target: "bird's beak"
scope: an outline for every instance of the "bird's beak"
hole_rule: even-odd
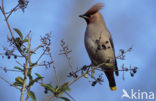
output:
[[[86,19],[88,19],[88,17],[84,15],[79,15],[79,17]]]

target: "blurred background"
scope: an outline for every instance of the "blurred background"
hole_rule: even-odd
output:
[[[132,78],[129,73],[125,73],[125,80],[122,80],[122,71],[119,75],[121,76],[116,77],[117,91],[114,92],[110,91],[106,77],[103,75],[104,82],[102,86],[98,84],[92,88],[91,84],[90,79],[82,78],[70,86],[71,91],[69,92],[76,101],[133,101],[125,98],[123,100],[121,97],[123,94],[122,90],[124,89],[131,94],[131,89],[137,92],[139,90],[142,92],[154,92],[156,95],[156,79],[155,81],[156,73],[156,11],[156,0],[45,0],[47,1],[41,0],[30,0],[27,8],[26,8],[24,13],[20,10],[17,11],[10,16],[9,21],[11,26],[20,29],[26,35],[31,29],[32,33],[32,48],[36,47],[40,42],[40,36],[43,36],[47,33],[52,32],[52,44],[51,48],[53,56],[61,84],[62,83],[73,80],[65,76],[70,72],[70,68],[64,55],[59,55],[61,46],[60,45],[60,40],[64,40],[68,46],[72,51],[70,54],[71,61],[75,71],[77,67],[81,67],[84,65],[88,65],[91,63],[87,53],[84,46],[84,35],[86,27],[86,24],[84,20],[78,17],[79,15],[84,13],[92,6],[97,3],[104,3],[104,8],[100,11],[104,17],[107,26],[112,35],[114,41],[116,56],[120,49],[127,49],[132,46],[133,46],[132,52],[126,54],[126,60],[122,61],[118,59],[118,67],[120,70],[123,63],[127,66],[135,66],[139,67],[138,72]],[[0,79],[0,101],[19,101],[20,93],[16,88],[10,87],[7,83]],[[0,11],[0,52],[3,52],[3,46],[9,47],[9,43],[7,43],[7,35],[10,35],[9,31],[3,17],[2,13]],[[56,82],[52,68],[47,69],[40,67],[33,69],[34,73],[38,72],[47,79],[45,79],[44,83],[48,83],[55,84]],[[44,88],[37,84],[31,89],[35,92],[38,101],[43,101],[51,95],[51,93],[45,94],[44,92]],[[10,72],[5,73],[3,70],[0,70],[0,75],[2,76],[12,83],[15,81],[15,77],[22,75],[20,73]],[[0,66],[4,66],[10,69],[16,65],[14,60],[0,57]],[[18,0],[5,0],[5,10],[9,11],[18,4]],[[36,55],[33,59],[35,60],[37,57]],[[148,101],[144,99],[143,101]]]

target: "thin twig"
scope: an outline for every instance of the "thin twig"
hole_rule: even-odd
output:
[[[34,52],[43,46],[41,45],[40,45],[35,48],[31,50]]]
[[[94,69],[89,70],[86,72],[82,74],[70,82],[68,83],[68,87],[69,86],[82,77],[92,71],[99,67],[100,67],[106,63],[102,63],[98,65],[93,68]]]
[[[69,93],[65,91],[65,94],[69,96],[73,101],[75,101],[75,100]]]
[[[31,33],[31,29],[29,32],[24,39],[24,40],[28,38]]]
[[[1,79],[7,83],[11,86],[15,87],[16,89],[21,90],[20,88],[12,84],[7,80],[1,76],[0,75],[0,79]]]
[[[9,69],[1,67],[3,68],[0,69],[2,69],[6,72],[10,71],[13,72],[22,72],[18,70]]]
[[[16,41],[12,30],[8,21],[4,8],[4,0],[2,0],[2,9],[1,10],[5,18],[5,20],[9,29],[10,33],[15,44],[18,50],[22,56],[26,57],[24,53],[23,53],[21,49],[16,43]]]
[[[17,72],[21,72],[22,71],[16,70],[7,69],[7,71]]]
[[[51,54],[49,50],[48,53],[52,62],[53,67],[55,74],[55,76],[58,84],[59,86],[60,82],[58,78],[56,69],[55,64],[53,60],[52,54]]]
[[[62,39],[61,41],[61,45],[63,53],[60,53],[60,55],[63,54],[65,55],[68,63],[72,71],[73,74],[74,72],[74,70],[72,64],[70,60],[70,57],[68,55],[71,51],[71,49],[70,51],[66,45],[65,47],[65,43]]]
[[[122,66],[122,70],[124,70],[124,64]],[[123,81],[124,79],[124,71],[123,72]]]
[[[9,54],[11,57],[11,55],[13,56],[20,57],[24,57],[19,55],[13,54]],[[5,53],[0,53],[0,55],[5,55]],[[6,49],[5,51],[7,51]]]
[[[20,62],[16,60],[16,63],[23,67],[24,67]]]
[[[36,62],[37,64],[39,61],[45,53],[46,51],[45,49],[42,54],[40,56]]]
[[[92,79],[96,80],[96,78],[89,73],[87,73]]]
[[[81,71],[83,67],[84,69],[84,67],[87,68],[93,67],[93,64],[91,64],[87,66],[85,65],[81,68],[77,70],[75,70],[77,71],[73,73],[75,74]],[[98,69],[98,68],[97,67],[97,69]]]
[[[76,78],[75,77],[73,81],[72,79],[72,81],[68,83],[68,87],[69,86],[71,85],[82,77],[88,73],[92,71],[93,70],[88,70],[87,72],[82,74]],[[101,63],[103,64],[100,64],[94,67],[94,69],[95,69],[105,64],[106,63]],[[50,101],[54,96],[55,95],[51,95],[46,101]]]
[[[72,71],[73,74],[74,72],[74,70],[71,62],[69,57],[68,56],[68,55],[65,51],[65,55],[67,59],[69,65]]]
[[[29,66],[30,64],[29,68],[31,65],[31,42],[32,36],[30,37],[28,37],[28,59],[29,57],[28,61],[29,59]],[[31,32],[32,31],[28,32],[31,33]]]
[[[3,11],[4,7],[4,0],[2,0],[2,8],[1,8]]]
[[[116,55],[116,59],[120,59],[123,55],[124,57],[124,53],[125,55],[126,53],[131,51],[133,47],[132,45],[130,48],[129,47],[126,51],[122,51],[124,52],[122,53],[117,56]]]
[[[9,13],[8,11],[9,15],[7,16],[7,20],[11,15],[12,13],[18,9],[19,4],[17,4]],[[6,14],[7,14],[7,13],[6,12]]]
[[[56,70],[55,64],[52,57],[52,55],[49,50],[48,53],[51,59],[52,62],[53,60],[52,64],[53,64],[53,68],[55,73],[55,76],[59,87],[59,81]],[[45,101],[49,101],[56,96],[54,94],[52,95],[45,100]]]
[[[48,98],[44,101],[49,101],[55,97],[54,93],[53,95],[52,95]]]

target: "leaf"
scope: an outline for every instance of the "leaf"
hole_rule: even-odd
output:
[[[35,73],[37,76],[38,77],[33,80],[34,79],[30,78],[31,76],[32,78],[31,74],[30,77],[29,77],[30,79],[29,87],[30,86],[34,84],[34,83],[40,81],[38,80],[43,80],[44,77],[43,77],[37,73]]]
[[[29,69],[27,74],[30,80],[33,80],[33,78],[31,74],[31,69]]]
[[[37,54],[33,51],[30,51],[31,54]],[[28,53],[28,50],[26,50],[26,53]]]
[[[21,71],[24,71],[22,68],[15,66],[14,69],[17,69]]]
[[[36,73],[35,72],[36,77],[37,75],[39,79],[43,80],[44,76],[43,78],[40,74]]]
[[[27,95],[31,97],[33,101],[36,101],[36,97],[33,91],[29,91],[28,93],[27,91]]]
[[[60,86],[56,86],[56,88],[55,93],[57,97],[58,97],[64,93],[66,91],[70,91],[71,90],[68,85],[70,83],[67,82],[65,83],[61,86],[59,87]]]
[[[64,83],[59,89],[59,86],[56,90],[57,93],[58,91],[58,95],[56,96],[59,96],[63,94],[64,92],[68,90],[69,92],[71,90],[68,85],[68,82]]]
[[[28,39],[24,39],[23,42],[23,43],[28,42]]]
[[[42,86],[46,88],[52,92],[53,93],[55,93],[55,90],[51,84],[42,84]]]
[[[29,86],[32,86],[34,83],[40,81],[38,80],[43,80],[44,77],[38,77],[33,80],[31,77],[30,80]]]
[[[84,78],[88,78],[87,74],[84,74],[84,72],[82,70],[81,73],[82,74]]]
[[[40,74],[36,73],[35,74],[35,75],[42,78],[42,76]]]
[[[16,28],[13,29],[17,32],[15,33],[19,33],[18,34],[23,41],[23,36],[20,30]]]
[[[56,97],[58,97],[64,93],[64,91],[59,91],[61,92],[57,92]]]
[[[23,84],[16,82],[14,82],[13,85],[18,86],[23,86]]]
[[[55,90],[57,93],[60,89],[58,85],[57,85]]]
[[[37,54],[33,51],[30,51],[31,54]]]
[[[64,83],[61,87],[62,90],[64,91],[68,90],[69,92],[71,90],[68,85],[68,82]]]
[[[69,101],[71,100],[65,97],[59,97],[59,98],[64,100],[65,101]]]
[[[32,67],[36,65],[37,65],[36,61],[35,63],[32,63],[31,66]]]
[[[23,86],[24,79],[21,77],[19,76],[15,78],[15,83],[14,81],[13,85],[18,86]]]
[[[26,50],[26,48],[23,48],[22,51],[25,52]]]
[[[18,36],[16,39],[16,42],[20,42],[21,40]]]
[[[86,74],[82,76],[86,77],[84,78],[88,78],[88,76]]]
[[[18,37],[14,40],[16,41],[16,45],[19,47],[21,47],[23,44],[22,40]]]
[[[93,68],[92,71],[91,75],[93,78],[95,74],[95,70]]]
[[[17,78],[15,79],[17,83],[23,84],[24,83],[24,79],[22,77],[18,76],[19,77],[15,77]]]
[[[104,64],[109,67],[111,67],[115,68],[113,64],[109,63]]]

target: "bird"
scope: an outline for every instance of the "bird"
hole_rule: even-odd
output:
[[[118,70],[117,63],[115,55],[115,51],[112,37],[109,31],[106,26],[106,24],[102,15],[99,11],[103,8],[104,4],[102,3],[98,3],[94,5],[87,11],[87,12],[81,15],[78,16],[82,18],[86,21],[87,25],[85,33],[84,41],[86,50],[93,65],[96,66],[103,63],[105,64],[101,66],[101,68],[104,72],[109,82],[109,86],[112,91],[118,90],[117,89],[114,75],[114,71],[117,77],[119,75]]]

